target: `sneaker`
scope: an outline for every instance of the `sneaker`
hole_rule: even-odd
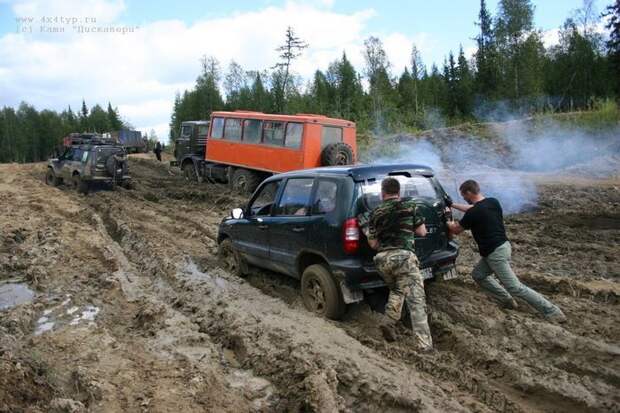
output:
[[[509,301],[503,304],[503,307],[507,309],[514,310],[516,310],[520,307],[514,298]]]
[[[432,346],[424,346],[418,345],[416,350],[417,350],[418,353],[427,354],[432,353],[434,349],[435,348],[431,345]]]
[[[515,310],[519,307],[515,299],[513,298],[512,298],[507,301],[501,301],[497,300],[495,301],[499,304],[498,305],[505,309]]]
[[[556,324],[560,324],[564,323],[568,320],[567,319],[563,312],[559,309],[556,309],[558,310],[554,312],[546,316],[545,315],[546,320],[552,323]]]

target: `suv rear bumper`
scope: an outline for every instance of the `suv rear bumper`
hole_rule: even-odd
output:
[[[374,264],[364,264],[359,257],[352,257],[347,259],[331,262],[331,268],[334,274],[344,275],[344,281],[346,286],[353,290],[359,290],[383,287],[385,284]],[[421,263],[420,268],[432,268],[433,277],[447,272],[454,267],[459,250],[458,242],[450,241],[446,250],[436,251]]]
[[[85,177],[84,179],[92,182],[111,182],[115,179],[114,178],[110,176],[93,176],[89,177]],[[116,180],[118,181],[131,179],[132,178],[128,175],[123,175],[122,177],[117,175]]]

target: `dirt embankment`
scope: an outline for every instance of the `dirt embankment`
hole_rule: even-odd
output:
[[[64,188],[53,188],[43,185],[44,165],[0,165],[0,280],[23,280],[37,293],[33,302],[0,312],[0,411],[366,411],[490,411],[513,412],[552,411],[620,411],[620,325],[618,321],[620,215],[619,181],[539,182],[540,209],[508,218],[507,227],[513,243],[515,267],[523,279],[560,305],[570,319],[565,326],[546,323],[524,304],[516,312],[499,309],[467,277],[476,256],[470,239],[465,237],[459,262],[460,280],[428,284],[427,292],[437,352],[423,356],[412,351],[406,333],[396,342],[386,344],[375,325],[375,317],[367,304],[354,305],[340,323],[317,318],[303,309],[295,280],[257,270],[244,281],[222,271],[215,260],[217,226],[223,215],[244,201],[218,186],[188,186],[178,175],[150,159],[133,159],[130,166],[136,182],[135,190],[97,191],[84,197]]]

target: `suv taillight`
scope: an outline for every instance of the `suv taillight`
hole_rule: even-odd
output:
[[[345,221],[343,228],[343,246],[345,254],[352,254],[358,251],[359,247],[360,233],[359,226],[357,218],[350,218]]]

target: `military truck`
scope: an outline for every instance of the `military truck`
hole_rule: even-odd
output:
[[[110,133],[113,139],[118,143],[124,147],[128,153],[146,152],[147,148],[146,139],[142,137],[142,133],[139,131],[124,129]]]
[[[171,166],[177,166],[181,168],[186,179],[190,181],[202,181],[202,175],[199,171],[199,166],[204,161],[207,138],[209,129],[210,121],[199,120],[201,121],[186,121],[182,123],[179,137],[175,140],[174,153],[175,160],[171,162]]]
[[[73,187],[82,193],[86,194],[94,184],[99,183],[121,185],[127,188],[131,188],[131,178],[128,173],[127,155],[125,149],[112,139],[102,135],[90,133],[73,133],[63,139],[63,150],[59,156],[48,160],[48,165],[45,180],[48,185],[55,186],[65,183]]]

